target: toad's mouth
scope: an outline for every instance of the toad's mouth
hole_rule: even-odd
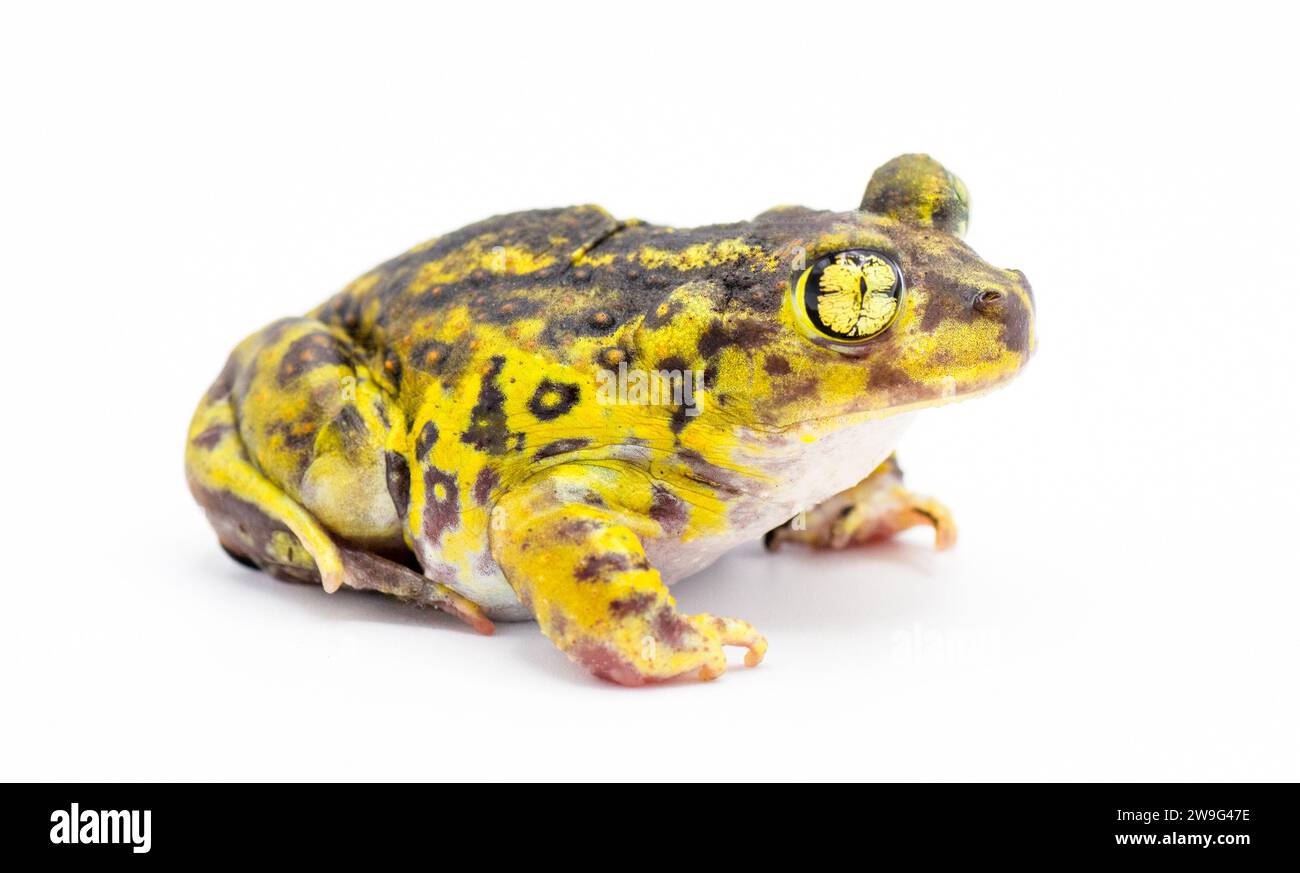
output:
[[[754,429],[778,435],[789,435],[797,432],[813,437],[868,421],[884,419],[925,409],[934,408],[984,396],[1002,387],[1019,375],[1028,359],[1018,367],[964,386],[951,374],[939,380],[937,386],[926,385],[916,398],[883,406],[872,406],[870,398],[863,399],[862,403],[841,412],[804,418],[782,426]]]

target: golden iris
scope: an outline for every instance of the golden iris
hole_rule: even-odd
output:
[[[839,252],[820,258],[799,277],[796,287],[796,301],[800,303],[817,332],[838,342],[853,343],[865,342],[886,330],[898,314],[903,288],[901,273],[891,260],[876,252],[858,249]]]

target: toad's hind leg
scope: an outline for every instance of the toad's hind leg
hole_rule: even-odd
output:
[[[377,421],[396,412],[377,406],[378,389],[329,342],[343,342],[317,321],[298,319],[278,323],[246,340],[232,355],[226,369],[201,402],[191,422],[186,447],[186,474],[192,493],[203,508],[228,554],[283,579],[319,583],[330,593],[343,586],[383,592],[409,601],[445,609],[485,633],[493,626],[478,607],[456,593],[374,552],[394,549],[395,512],[382,470],[383,451],[371,458],[361,440],[374,441]],[[386,514],[375,492],[375,465],[381,465],[377,484],[389,506]]]
[[[893,454],[864,480],[771,531],[764,537],[768,549],[775,550],[784,542],[796,542],[823,549],[838,549],[885,540],[900,532],[916,526],[928,525],[934,528],[936,549],[942,550],[950,547],[956,542],[956,526],[950,511],[937,500],[914,493],[904,486],[902,473]]]
[[[768,643],[748,622],[703,614],[681,615],[656,569],[650,566],[635,527],[654,523],[608,506],[600,494],[587,488],[588,477],[598,475],[589,469],[557,467],[504,495],[493,511],[490,536],[493,554],[522,603],[533,612],[543,633],[572,659],[602,678],[630,686],[691,674],[703,679],[714,679],[728,668],[723,646],[746,647],[745,665],[755,666],[762,660]],[[603,489],[608,497],[618,489]]]

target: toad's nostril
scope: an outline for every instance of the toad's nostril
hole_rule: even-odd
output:
[[[996,308],[1003,299],[1005,295],[1000,291],[991,289],[985,290],[976,295],[973,304],[976,309],[982,312],[986,312]]]

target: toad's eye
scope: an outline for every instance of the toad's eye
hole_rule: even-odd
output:
[[[904,287],[902,275],[896,264],[881,253],[863,249],[853,249],[830,254],[819,259],[804,271],[793,284],[793,300],[796,316],[813,337],[829,340],[838,347],[856,347],[881,334],[893,323],[901,306]]]

